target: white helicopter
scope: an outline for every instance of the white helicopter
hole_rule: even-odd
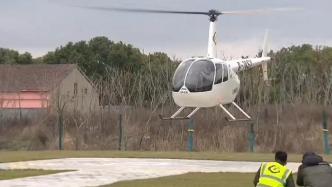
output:
[[[180,63],[175,72],[172,83],[172,96],[174,101],[180,108],[172,115],[168,119],[160,115],[160,118],[164,120],[183,119],[189,119],[201,108],[206,108],[218,106],[229,116],[228,121],[240,121],[251,120],[251,116],[244,111],[241,107],[237,105],[234,101],[240,89],[240,81],[237,73],[258,66],[262,66],[264,80],[268,82],[267,65],[271,58],[267,56],[267,32],[266,32],[260,57],[241,59],[226,61],[217,58],[216,23],[218,16],[229,14],[243,14],[247,15],[259,13],[265,13],[271,11],[280,11],[289,10],[289,8],[270,9],[242,11],[225,11],[211,10],[207,12],[158,10],[144,9],[110,8],[100,7],[82,7],[85,8],[106,11],[118,11],[125,12],[148,13],[179,14],[185,14],[204,15],[209,16],[210,25],[209,27],[208,48],[206,57],[195,57],[187,59]],[[232,105],[243,114],[244,118],[236,118],[224,105]],[[179,115],[185,108],[192,108],[193,110],[187,115],[183,117],[178,117]]]

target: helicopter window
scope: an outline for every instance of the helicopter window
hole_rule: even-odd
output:
[[[174,74],[172,87],[173,91],[178,92],[184,84],[185,74],[186,76],[187,71],[191,64],[194,60],[195,59],[190,59],[181,63],[176,70]]]
[[[222,67],[223,71],[223,82],[227,81],[228,79],[228,69],[227,65],[223,64],[223,69]]]
[[[223,79],[223,74],[222,76],[223,70],[222,65],[220,64],[216,64],[216,71],[215,84],[217,84],[221,83]]]
[[[188,74],[185,81],[185,84],[187,88],[190,92],[198,92],[209,91],[212,89],[213,81],[214,81],[215,67],[212,61],[204,60],[200,60],[193,62],[193,63],[188,72]]]

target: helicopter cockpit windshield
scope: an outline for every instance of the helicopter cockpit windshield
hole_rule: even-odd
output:
[[[222,82],[227,81],[228,74],[228,70],[226,65],[216,64],[216,67],[211,60],[207,59],[190,59],[181,63],[175,72],[173,79],[173,91],[178,92],[184,85],[191,92],[201,92],[213,90],[212,89],[214,82],[216,70],[217,65],[217,75],[215,85]]]
[[[195,59],[190,59],[181,63],[177,69],[176,70],[173,77],[173,91],[178,92],[184,84],[185,77],[189,68],[191,64]]]
[[[212,61],[206,60],[198,60],[193,62],[193,63],[189,69],[187,75],[185,79],[185,85],[187,89],[191,92],[199,92],[208,91],[212,90],[213,82],[214,81],[215,67]]]

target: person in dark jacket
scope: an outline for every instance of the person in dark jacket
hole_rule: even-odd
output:
[[[322,157],[312,152],[308,152],[303,155],[302,163],[299,167],[298,169],[297,180],[297,185],[301,186],[310,187],[328,187],[332,186],[332,169],[329,163],[325,162]]]

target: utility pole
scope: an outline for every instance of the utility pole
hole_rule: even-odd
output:
[[[118,150],[121,151],[122,145],[122,136],[123,132],[122,127],[122,114],[119,114],[118,124],[119,128],[119,139],[118,146]]]

